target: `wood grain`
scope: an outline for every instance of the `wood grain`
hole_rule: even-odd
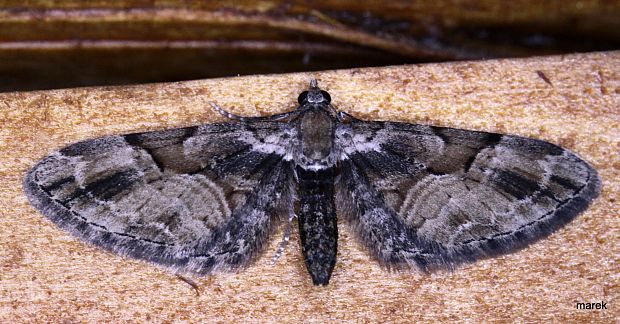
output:
[[[620,220],[620,51],[522,59],[405,66],[204,80],[125,87],[104,87],[0,94],[0,322],[205,321],[317,321],[354,320],[402,322],[440,320],[584,321],[612,322],[620,316],[619,296]],[[376,265],[352,238],[345,224],[341,224],[339,257],[330,286],[315,288],[304,268],[296,232],[285,254],[276,265],[269,264],[281,237],[274,237],[268,251],[257,263],[242,273],[194,279],[201,293],[197,297],[192,287],[172,274],[144,262],[118,257],[83,243],[62,232],[30,206],[22,192],[21,181],[24,172],[47,153],[69,143],[97,136],[178,127],[223,120],[207,106],[210,100],[240,115],[266,115],[293,109],[298,94],[313,76],[330,92],[335,106],[361,118],[404,121],[515,134],[542,139],[570,148],[594,165],[603,179],[603,193],[582,216],[550,237],[514,254],[475,263],[448,274],[390,273]],[[576,302],[606,301],[608,310],[576,310]]]
[[[48,0],[23,1],[0,1],[0,76],[0,92],[100,85],[131,84],[209,78],[226,76],[324,70],[328,69],[393,65],[397,64],[506,57],[524,57],[577,52],[586,52],[620,48],[620,0],[541,1],[535,0],[500,1],[496,0],[379,1],[325,0],[301,1],[277,0],[249,1],[207,1],[185,0],[148,1],[133,0],[103,1]]]

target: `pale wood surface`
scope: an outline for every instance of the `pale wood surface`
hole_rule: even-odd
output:
[[[526,59],[455,63],[232,78],[127,87],[88,88],[21,93],[0,93],[0,321],[149,321],[259,320],[263,321],[338,320],[402,321],[467,319],[472,321],[498,319],[614,322],[620,315],[619,237],[620,221],[620,51]],[[276,235],[266,253],[257,263],[242,273],[194,279],[202,292],[198,297],[189,285],[168,272],[143,262],[118,257],[83,243],[61,231],[29,205],[21,189],[22,176],[39,158],[66,144],[97,136],[184,126],[223,120],[207,106],[211,100],[241,115],[266,115],[294,108],[298,94],[313,76],[331,93],[335,106],[361,118],[404,121],[523,135],[557,143],[578,153],[596,167],[603,179],[603,192],[588,211],[551,237],[514,254],[469,265],[451,273],[438,273],[426,276],[418,273],[390,273],[376,265],[354,240],[344,223],[340,226],[339,257],[330,286],[322,289],[313,286],[302,262],[296,231],[287,251],[275,266],[269,263],[281,237]],[[575,302],[607,301],[608,310],[576,311]]]

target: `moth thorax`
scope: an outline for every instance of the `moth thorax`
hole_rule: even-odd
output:
[[[310,110],[305,113],[301,119],[299,131],[302,149],[302,153],[306,161],[311,162],[326,162],[326,160],[332,151],[335,127],[335,122],[326,110]]]

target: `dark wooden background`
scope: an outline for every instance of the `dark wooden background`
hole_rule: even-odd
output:
[[[530,56],[616,49],[620,47],[620,1],[464,0],[412,1],[183,1],[4,1],[0,2],[0,91],[46,89],[82,86],[175,81],[225,76],[306,71],[471,59]]]

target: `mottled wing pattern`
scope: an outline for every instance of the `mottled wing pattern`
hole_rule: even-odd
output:
[[[424,270],[439,268],[451,268],[458,264],[513,251],[548,235],[568,222],[587,207],[589,203],[600,192],[600,180],[596,171],[587,163],[569,151],[547,142],[521,137],[457,129],[389,122],[366,122],[355,120],[339,126],[336,141],[343,151],[342,170],[337,186],[337,207],[351,223],[362,242],[380,262],[389,267],[417,266]]]
[[[247,264],[261,248],[277,223],[292,207],[292,182],[290,162],[283,160],[293,131],[285,123],[263,122],[218,124],[102,138],[80,142],[55,152],[42,160],[29,171],[24,180],[25,191],[32,204],[60,227],[89,242],[120,254],[146,260],[185,272],[208,273],[218,270],[232,270]]]

